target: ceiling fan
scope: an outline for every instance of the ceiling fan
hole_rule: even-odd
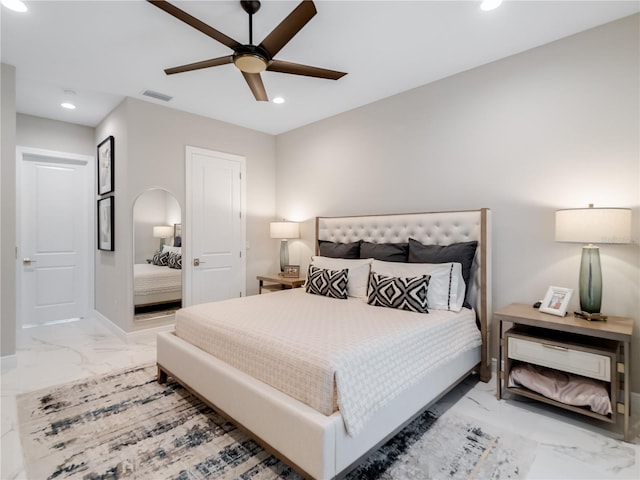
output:
[[[150,3],[233,50],[234,54],[166,69],[164,73],[168,75],[233,63],[242,73],[256,100],[261,101],[269,101],[260,74],[262,70],[336,80],[347,74],[346,73],[323,68],[288,62],[273,58],[306,24],[317,12],[313,1],[307,0],[303,1],[258,45],[253,45],[253,14],[260,10],[261,1],[240,1],[242,8],[249,14],[249,44],[242,44],[164,0],[148,0]]]

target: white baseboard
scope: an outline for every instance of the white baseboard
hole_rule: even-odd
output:
[[[16,368],[18,363],[17,361],[17,357],[14,353],[14,355],[8,355],[0,357],[0,371],[3,373]]]
[[[161,332],[173,331],[175,327],[174,323],[155,327],[151,327],[130,332],[125,331],[106,317],[97,311],[93,311],[93,316],[97,319],[108,329],[125,343],[134,343],[154,335]]]

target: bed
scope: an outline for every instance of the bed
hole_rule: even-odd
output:
[[[145,307],[177,302],[181,301],[182,295],[182,270],[178,268],[150,263],[134,264],[134,307]]]
[[[414,295],[418,304],[400,308],[380,308],[371,303],[373,287],[369,286],[364,299],[357,297],[363,293],[349,290],[348,298],[338,300],[299,289],[188,307],[176,313],[176,331],[158,334],[157,350],[158,380],[162,383],[170,375],[249,432],[261,443],[307,478],[331,478],[343,476],[371,452],[470,374],[477,373],[484,382],[491,378],[488,360],[488,316],[491,309],[491,272],[490,210],[349,217],[320,217],[316,219],[316,253],[309,271],[313,276],[307,288],[313,290],[317,276],[336,275],[331,282],[316,282],[322,286],[333,282],[339,294],[358,284],[355,275],[367,258],[345,260],[326,256],[352,256],[349,247],[357,245],[361,255],[396,254],[389,249],[412,247],[409,254],[435,251],[446,254],[464,244],[475,243],[463,290],[456,293],[451,279],[463,270],[465,265],[444,258],[432,264],[452,263],[447,278],[434,270],[432,275],[394,276],[394,272],[423,268],[419,254],[407,263],[389,258],[369,261],[368,282],[378,281],[382,293],[386,282],[404,281],[415,292],[437,291],[440,279],[449,283],[449,298],[436,310],[430,308],[427,316],[420,310],[424,295]],[[402,342],[421,344],[420,338],[434,336],[454,351],[426,352]],[[224,335],[232,330],[241,329],[244,344],[231,347]],[[316,328],[326,340],[322,345],[308,344],[305,335]],[[256,356],[267,368],[262,372],[242,363],[245,357]],[[295,376],[315,382],[302,388],[285,384]],[[254,353],[251,343],[272,349],[266,353]],[[379,363],[398,364],[394,372],[383,370]],[[287,375],[272,369],[271,365],[288,365]],[[332,266],[351,261],[348,273]],[[269,324],[269,312],[280,312]],[[297,349],[305,354],[302,360],[295,355]],[[353,334],[366,330],[364,338]],[[406,356],[415,350],[417,357]]]

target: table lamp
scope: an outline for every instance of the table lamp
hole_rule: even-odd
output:
[[[626,244],[631,242],[631,210],[622,208],[594,208],[592,203],[587,208],[556,210],[555,240],[561,242],[573,242],[586,243],[582,251],[579,279],[579,285],[580,307],[584,316],[600,313],[602,293],[602,278],[599,251],[599,247],[593,244]]]
[[[165,243],[165,239],[173,236],[173,226],[153,226],[153,238],[160,238],[160,242],[159,249],[161,252]]]
[[[281,239],[280,250],[280,271],[284,273],[284,267],[289,264],[289,260],[288,239],[299,238],[299,224],[295,222],[288,222],[284,221],[280,222],[270,222],[270,237],[274,239]]]

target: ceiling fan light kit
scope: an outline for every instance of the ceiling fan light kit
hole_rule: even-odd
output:
[[[243,45],[236,50],[233,56],[233,62],[238,69],[246,73],[259,73],[267,69],[270,60],[264,50],[256,46],[248,45]]]
[[[233,50],[234,54],[165,69],[167,75],[185,72],[233,63],[240,70],[257,101],[269,101],[260,73],[264,71],[269,71],[327,79],[337,80],[347,73],[338,71],[306,65],[277,60],[273,58],[308,22],[317,12],[312,0],[304,0],[258,45],[253,45],[253,16],[260,8],[262,2],[241,0],[240,4],[249,16],[249,44],[242,44],[164,0],[146,0],[150,3]]]

